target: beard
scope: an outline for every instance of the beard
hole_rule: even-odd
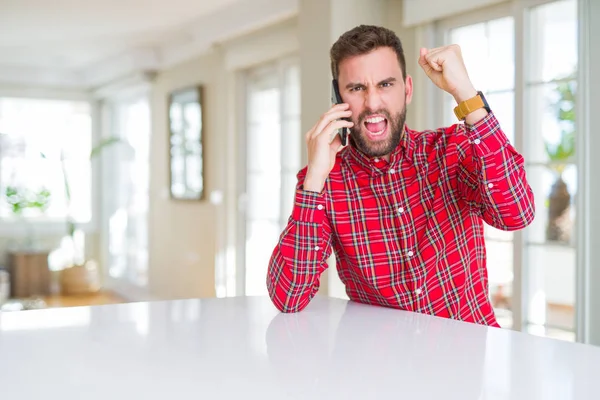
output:
[[[398,145],[402,137],[406,118],[406,102],[401,112],[397,112],[393,117],[387,109],[373,110],[366,110],[361,113],[358,118],[358,122],[350,130],[349,143],[368,157],[381,157],[393,152]],[[382,141],[371,141],[363,131],[367,129],[364,123],[367,117],[373,114],[379,114],[384,115],[387,121],[388,137]]]

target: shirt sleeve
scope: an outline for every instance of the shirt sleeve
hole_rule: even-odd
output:
[[[327,269],[326,261],[332,252],[332,228],[326,213],[325,193],[319,193],[303,190],[302,186],[306,168],[298,174],[294,206],[290,217],[274,249],[268,265],[267,286],[270,297],[276,307],[283,312],[297,312],[305,308],[315,295],[319,288],[319,278],[323,271]]]
[[[458,177],[458,189],[469,206],[481,215],[484,221],[495,228],[509,231],[521,229],[527,226],[533,221],[535,213],[534,197],[533,192],[527,180],[524,165],[524,158],[510,143],[494,114],[490,113],[474,125],[461,124],[457,125],[458,134],[466,139],[459,142],[458,147],[459,158]]]

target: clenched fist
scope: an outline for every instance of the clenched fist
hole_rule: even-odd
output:
[[[457,44],[431,49],[420,48],[419,64],[423,69],[429,78],[440,88],[453,96],[458,103],[468,99],[476,95],[476,90],[470,80],[463,60],[461,50]]]

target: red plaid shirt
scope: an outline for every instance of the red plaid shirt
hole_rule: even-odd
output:
[[[498,326],[489,297],[483,222],[501,230],[516,230],[526,227],[534,219],[533,193],[526,179],[523,158],[509,142],[492,112],[475,125],[458,124],[433,131],[417,132],[406,127],[401,143],[392,154],[389,161],[366,157],[350,145],[341,151],[321,193],[302,190],[306,167],[299,172],[294,209],[274,250],[268,267],[267,286],[274,305],[283,312],[296,312],[305,308],[318,290],[320,274],[327,268],[326,260],[334,249],[339,277],[345,285],[348,297],[353,301],[396,308],[493,326]]]

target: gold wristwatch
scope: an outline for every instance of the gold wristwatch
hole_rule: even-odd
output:
[[[482,92],[478,91],[476,96],[473,97],[460,103],[454,108],[454,112],[459,121],[463,121],[467,115],[476,110],[481,108],[485,108],[487,112],[491,112],[489,106]]]

